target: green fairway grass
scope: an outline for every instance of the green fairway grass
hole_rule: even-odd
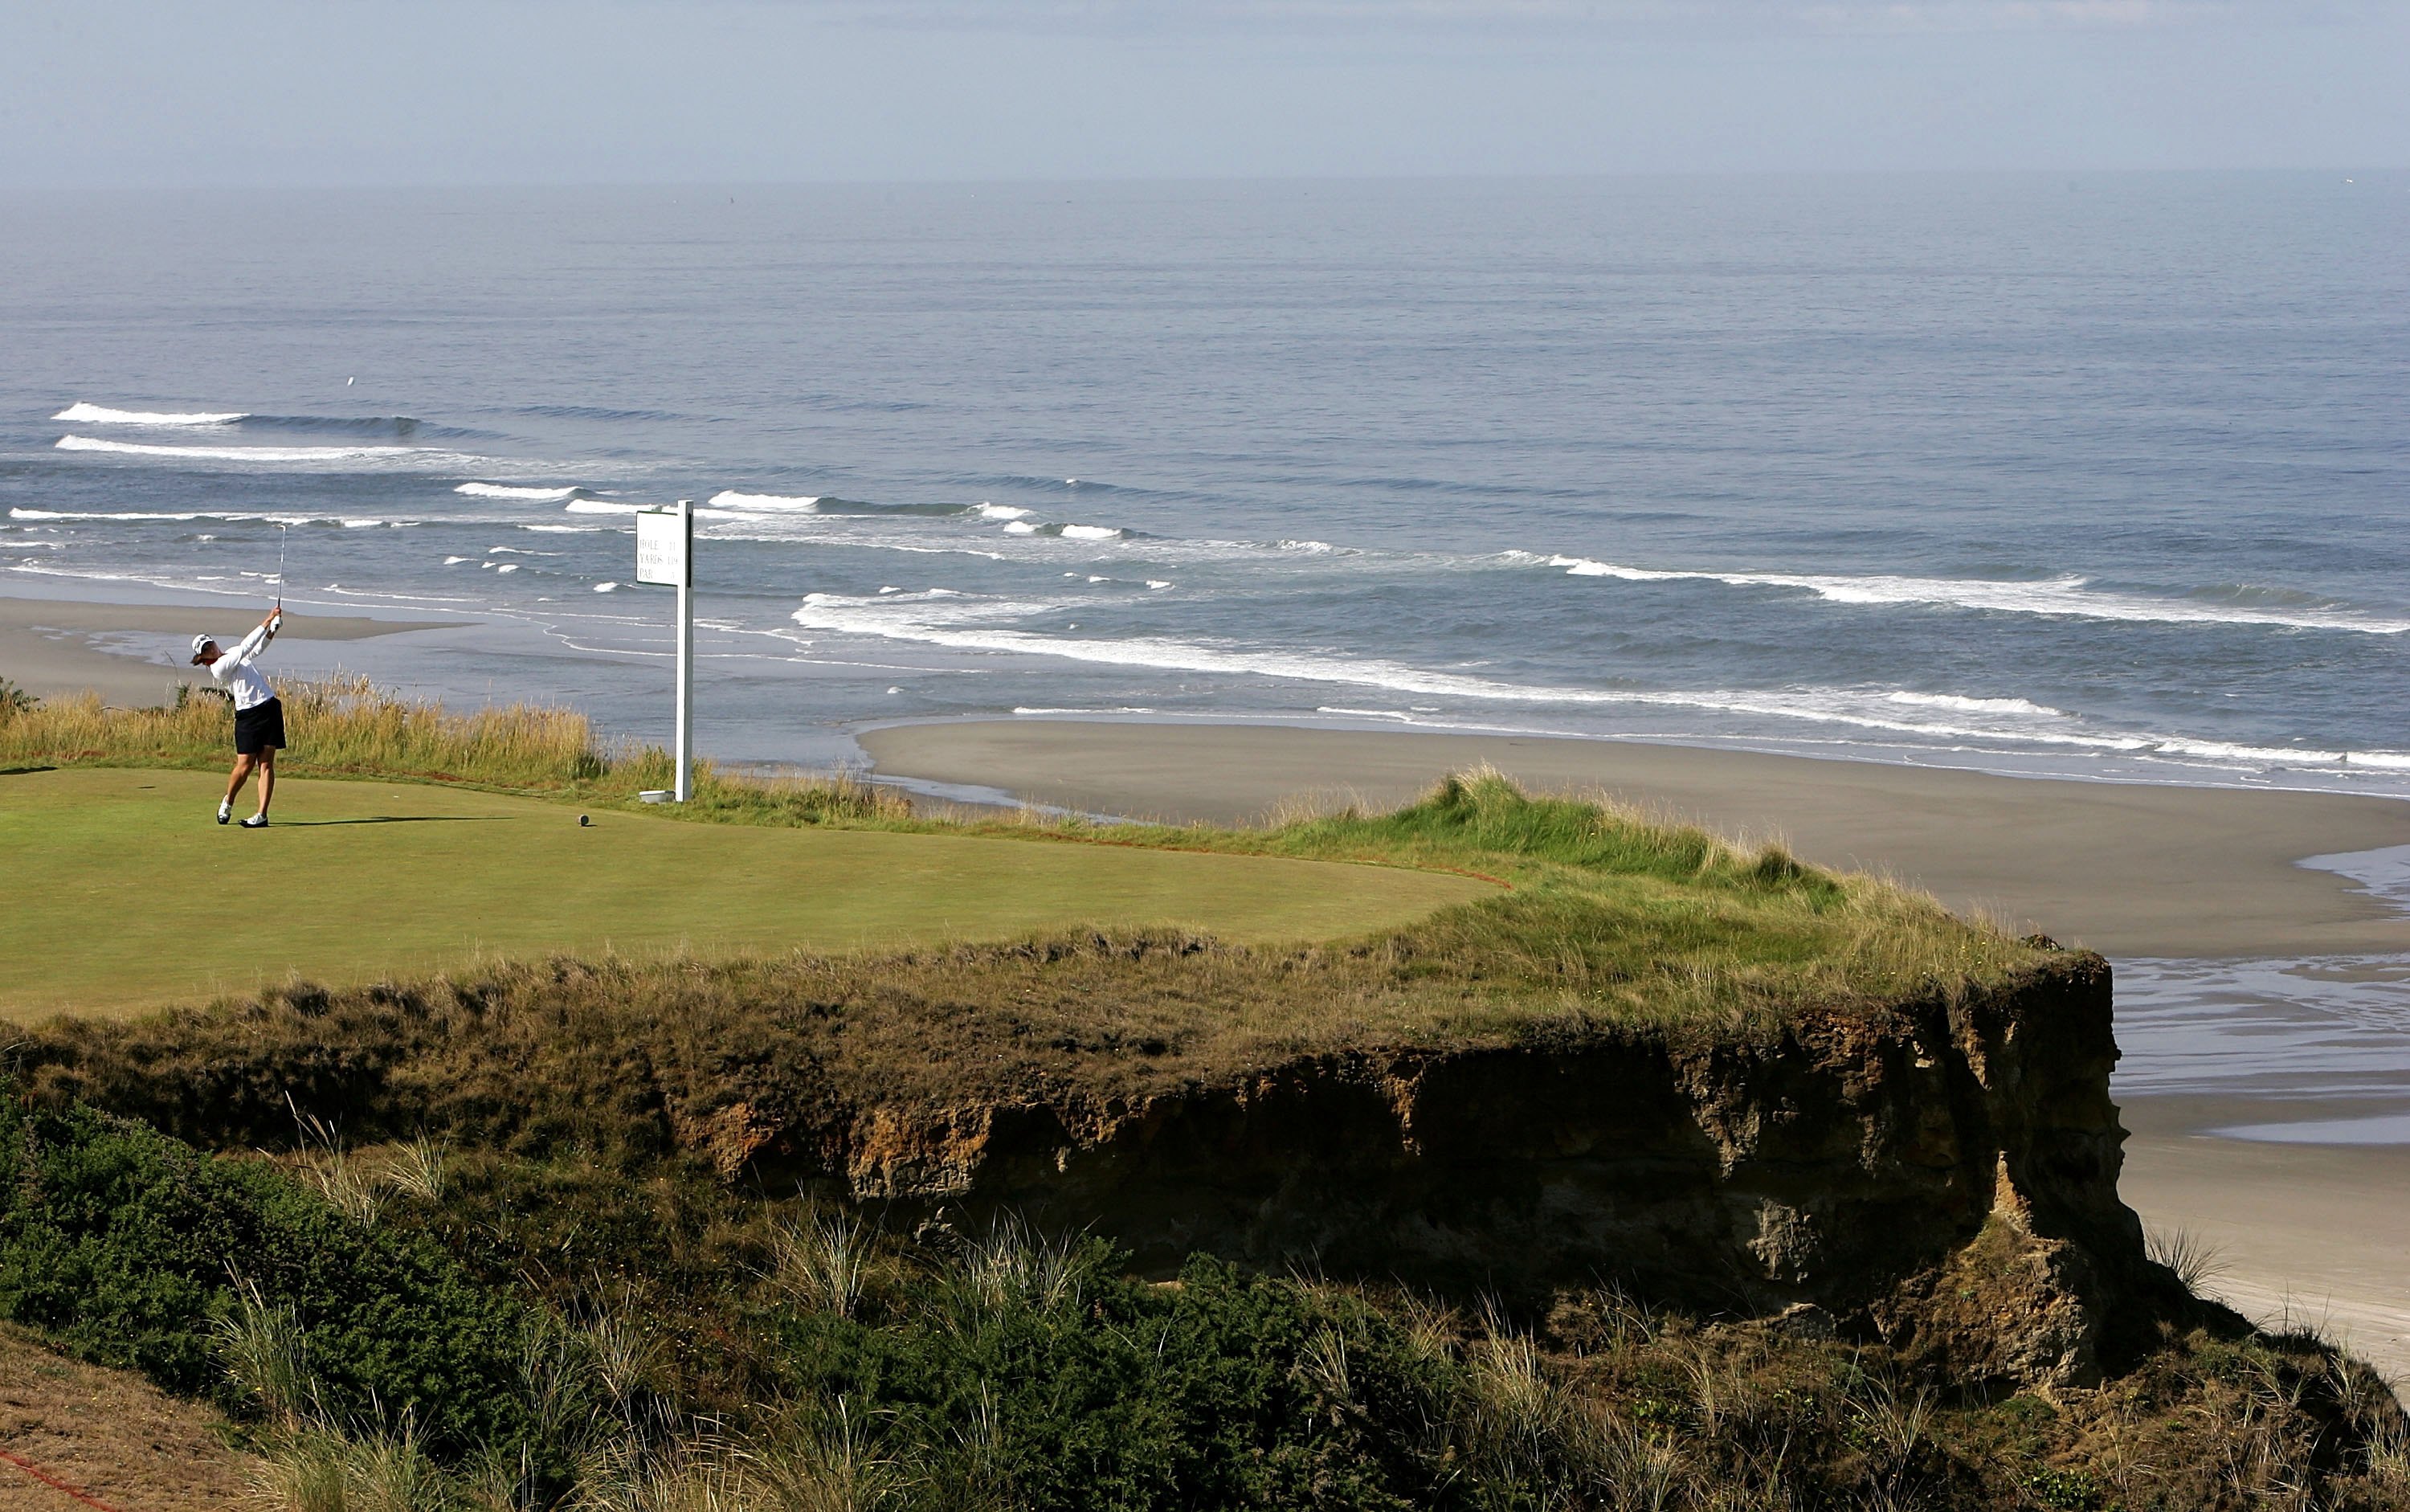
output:
[[[254,989],[296,975],[328,986],[398,978],[494,956],[834,952],[939,940],[993,940],[1067,926],[1183,925],[1240,942],[1328,938],[1396,924],[1496,890],[1471,878],[1401,868],[1005,838],[690,823],[621,811],[598,811],[589,829],[560,803],[420,785],[297,780],[280,782],[274,825],[254,833],[211,821],[223,778],[183,771],[72,768],[0,775],[0,1014],[23,1020],[57,1011],[118,1012]]]

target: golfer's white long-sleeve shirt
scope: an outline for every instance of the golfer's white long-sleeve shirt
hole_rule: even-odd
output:
[[[265,646],[268,636],[266,626],[255,627],[234,649],[224,653],[208,667],[210,675],[231,693],[235,710],[240,712],[265,703],[275,696],[273,690],[264,676],[250,663]]]

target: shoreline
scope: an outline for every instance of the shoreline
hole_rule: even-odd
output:
[[[230,634],[255,619],[255,603],[235,600],[181,603],[158,602],[119,603],[22,594],[0,588],[0,674],[36,697],[60,697],[90,691],[117,706],[152,706],[174,701],[178,687],[206,685],[208,676],[173,659],[173,652],[193,633]],[[384,618],[361,614],[312,614],[297,600],[280,637],[298,642],[352,642],[419,630],[444,628],[459,621]],[[166,650],[110,644],[130,639],[165,643]]]

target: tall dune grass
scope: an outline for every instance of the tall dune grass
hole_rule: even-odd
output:
[[[280,682],[293,748],[283,761],[296,772],[390,775],[501,786],[544,788],[662,776],[667,759],[655,749],[603,749],[585,715],[568,709],[521,704],[458,713],[382,691],[362,676]],[[96,693],[44,701],[0,717],[0,759],[14,763],[222,766],[231,755],[231,721],[227,701],[205,690],[158,708],[121,708],[105,705]]]
[[[462,712],[397,695],[359,675],[279,681],[291,747],[278,761],[283,775],[398,778],[574,796],[594,801],[632,800],[640,791],[671,787],[675,774],[671,755],[658,747],[599,739],[587,715],[570,708],[522,703]],[[207,689],[167,706],[128,709],[105,705],[97,694],[0,705],[0,766],[89,765],[223,768],[231,758],[231,722],[226,699]],[[909,812],[907,801],[849,780],[762,781],[725,776],[704,760],[696,763],[696,816],[816,822],[837,817],[900,817]]]

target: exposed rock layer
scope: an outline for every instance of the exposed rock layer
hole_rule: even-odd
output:
[[[1691,1306],[1763,1316],[1810,1306],[1852,1327],[1939,1352],[1969,1377],[2074,1382],[2096,1374],[2120,1315],[2170,1283],[2144,1257],[2140,1224],[2115,1193],[2123,1136],[2107,1085],[2116,1057],[2107,963],[2069,952],[2014,986],[1958,1001],[1909,1002],[1885,1017],[1809,1016],[1770,1045],[1604,1034],[1567,1042],[1445,1051],[1407,1049],[1315,1055],[1143,1098],[1062,1098],[960,1107],[873,1107],[786,1127],[740,1105],[674,1119],[684,1141],[711,1149],[728,1169],[815,1179],[849,1200],[972,1228],[1007,1210],[1056,1228],[1089,1228],[1129,1247],[1140,1266],[1167,1271],[1198,1248],[1270,1268],[1305,1261],[1328,1272],[1515,1296],[1606,1281]]]

